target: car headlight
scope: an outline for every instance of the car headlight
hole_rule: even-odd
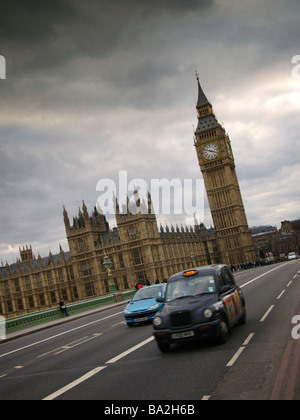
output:
[[[131,314],[131,312],[130,311],[125,309],[124,312],[124,314]]]
[[[158,309],[159,305],[158,303],[152,306],[148,309],[149,311],[153,310]]]
[[[154,325],[156,326],[160,326],[162,323],[162,319],[159,317],[155,317],[153,321]]]
[[[204,313],[204,317],[207,318],[211,318],[213,314],[212,310],[208,308],[209,309],[205,309],[203,315]]]

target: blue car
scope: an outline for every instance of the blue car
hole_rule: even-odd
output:
[[[156,299],[165,297],[165,292],[166,284],[158,284],[140,289],[126,307],[124,311],[124,315],[128,326],[131,327],[137,324],[152,321],[158,311],[163,307],[164,303],[158,303]]]

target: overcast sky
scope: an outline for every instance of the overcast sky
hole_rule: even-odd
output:
[[[250,226],[265,224],[279,225],[282,220],[300,218],[300,196],[299,191],[300,81],[292,63],[293,57],[300,54],[300,0],[43,0],[1,0],[0,29],[0,54],[6,58],[6,79],[0,81],[0,261],[14,262],[19,255],[19,246],[32,245],[35,255],[46,256],[50,250],[57,254],[60,243],[64,250],[68,250],[62,214],[64,204],[72,220],[83,200],[91,212],[100,193],[96,191],[97,181],[109,177],[117,183],[120,171],[128,171],[128,181],[134,178],[151,179],[202,179],[193,143],[193,126],[198,126],[195,105],[197,98],[196,68],[203,89],[213,105],[217,119],[223,124],[231,139],[243,198]],[[211,222],[210,213],[206,208],[203,221],[209,226]],[[186,219],[173,215],[174,224]],[[166,222],[165,216],[160,216],[159,221]]]

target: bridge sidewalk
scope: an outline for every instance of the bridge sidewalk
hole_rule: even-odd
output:
[[[49,329],[53,327],[65,324],[81,318],[87,317],[94,314],[98,313],[121,306],[125,306],[127,303],[127,301],[120,302],[101,307],[91,310],[72,315],[59,319],[54,320],[49,322],[47,322],[34,326],[11,333],[7,334],[5,340],[0,340],[0,344],[11,341],[15,339],[19,338],[41,331]]]

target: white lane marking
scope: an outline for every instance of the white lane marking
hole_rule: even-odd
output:
[[[106,366],[102,366],[97,368],[96,368],[84,375],[78,379],[67,385],[59,390],[48,396],[43,399],[45,401],[50,401],[55,399],[73,388],[82,383],[86,381],[90,378],[94,376],[98,373],[106,368]]]
[[[276,305],[271,305],[271,306],[264,315],[261,319],[260,322],[264,322],[268,316],[275,306]]]
[[[259,279],[276,270],[284,266],[289,263],[284,263],[286,264],[283,264],[279,266],[275,267],[275,268],[268,271],[246,283],[245,284],[240,286],[240,288],[243,288],[254,282]]]
[[[251,333],[245,341],[244,340],[243,346],[247,346],[250,342],[254,336],[255,334],[256,333]]]
[[[291,286],[290,285],[294,282],[292,280],[287,284],[287,288]]]
[[[123,311],[117,313],[98,320],[88,323],[78,327],[72,329],[61,333],[56,335],[34,343],[28,345],[14,350],[4,354],[0,355],[0,359],[1,358],[26,349],[51,340],[56,338],[67,334],[72,332],[86,327],[103,321],[121,314],[123,314]]]
[[[227,365],[227,367],[232,367],[240,356],[245,349],[246,347],[243,346],[239,348],[239,349]]]
[[[212,395],[204,395],[202,399],[202,401],[206,401],[210,400],[211,396]]]
[[[115,363],[126,356],[142,347],[154,340],[154,337],[151,337],[146,340],[131,348],[121,354],[110,360],[105,363],[107,364],[111,364]]]
[[[282,296],[283,296],[286,291],[287,290],[283,290],[279,295],[277,298],[277,300],[280,300]]]
[[[108,366],[101,366],[89,372],[80,378],[67,385],[59,390],[44,398],[43,400],[53,400],[70,390],[80,384],[84,382],[93,376],[105,369]],[[140,343],[119,355],[112,359],[106,362],[106,365],[115,363],[129,354],[135,351],[149,343],[154,340],[154,337],[151,337],[146,340]]]
[[[226,366],[228,367],[232,367],[236,362],[240,356],[252,339],[254,337],[255,333],[251,333],[244,342],[243,344],[238,350],[233,357]]]
[[[90,337],[85,337],[79,340],[77,340],[73,342],[61,347],[61,348],[54,350],[56,352],[53,354],[57,355],[66,351],[74,348],[97,338],[103,334],[98,334]]]
[[[83,337],[79,339],[60,347],[45,353],[38,356],[36,357],[39,358],[43,357],[52,353],[54,353],[54,355],[57,355],[71,349],[95,339],[102,335],[101,333],[96,333],[98,334],[93,334],[90,338],[89,336]]]
[[[113,328],[120,325],[124,325],[127,323],[125,321],[121,321],[121,322],[115,324],[110,327]]]

